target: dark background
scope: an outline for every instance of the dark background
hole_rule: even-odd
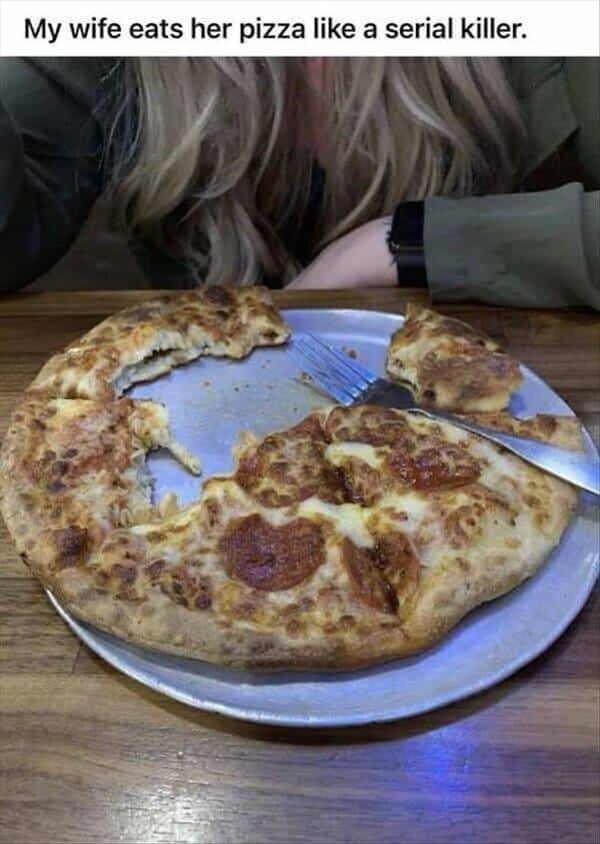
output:
[[[127,247],[124,234],[113,230],[110,221],[110,211],[107,202],[101,199],[96,204],[78,238],[66,255],[46,273],[25,289],[26,291],[41,290],[89,289],[94,290],[125,289],[136,289],[149,287],[142,272]]]

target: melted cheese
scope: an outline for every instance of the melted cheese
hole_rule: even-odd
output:
[[[365,521],[370,511],[355,504],[349,504],[335,505],[324,502],[316,498],[309,498],[299,504],[297,510],[299,515],[310,519],[321,516],[331,521],[339,533],[350,540],[359,547],[372,547],[374,543],[373,537],[367,529]]]
[[[381,451],[368,444],[359,442],[343,442],[329,444],[325,451],[325,458],[337,467],[343,465],[345,459],[352,458],[360,459],[377,470],[381,465],[383,461]]]
[[[410,491],[402,494],[393,493],[385,496],[379,503],[377,509],[388,507],[396,512],[400,512],[406,515],[408,530],[413,526],[419,524],[424,517],[430,505],[426,495],[418,492],[414,492]]]

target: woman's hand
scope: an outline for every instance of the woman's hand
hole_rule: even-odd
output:
[[[291,289],[317,289],[389,286],[394,286],[397,281],[397,272],[389,251],[386,239],[389,228],[389,218],[380,218],[363,225],[340,238],[332,243],[287,286]]]

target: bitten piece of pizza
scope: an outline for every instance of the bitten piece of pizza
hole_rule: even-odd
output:
[[[164,295],[156,299],[126,309],[112,315],[47,362],[30,386],[30,391],[43,392],[54,397],[111,400],[120,396],[133,384],[154,379],[177,366],[203,356],[243,358],[256,347],[276,345],[286,342],[290,331],[273,305],[268,291],[263,287],[229,288],[212,286],[196,290]]]
[[[467,412],[485,412],[500,411],[508,406],[512,392],[518,388],[522,380],[519,363],[501,352],[495,342],[464,323],[418,306],[408,305],[404,326],[392,336],[386,362],[387,373],[392,380],[408,385],[421,405]]]

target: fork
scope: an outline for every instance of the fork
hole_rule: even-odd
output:
[[[596,495],[600,495],[600,462],[597,456],[573,452],[534,440],[503,433],[465,420],[447,412],[419,407],[409,390],[378,376],[352,358],[326,344],[313,334],[307,333],[290,339],[287,347],[288,353],[299,366],[332,397],[339,403],[346,406],[370,404],[405,410],[422,415],[433,420],[441,420],[488,439],[505,448],[531,464],[576,486]]]

